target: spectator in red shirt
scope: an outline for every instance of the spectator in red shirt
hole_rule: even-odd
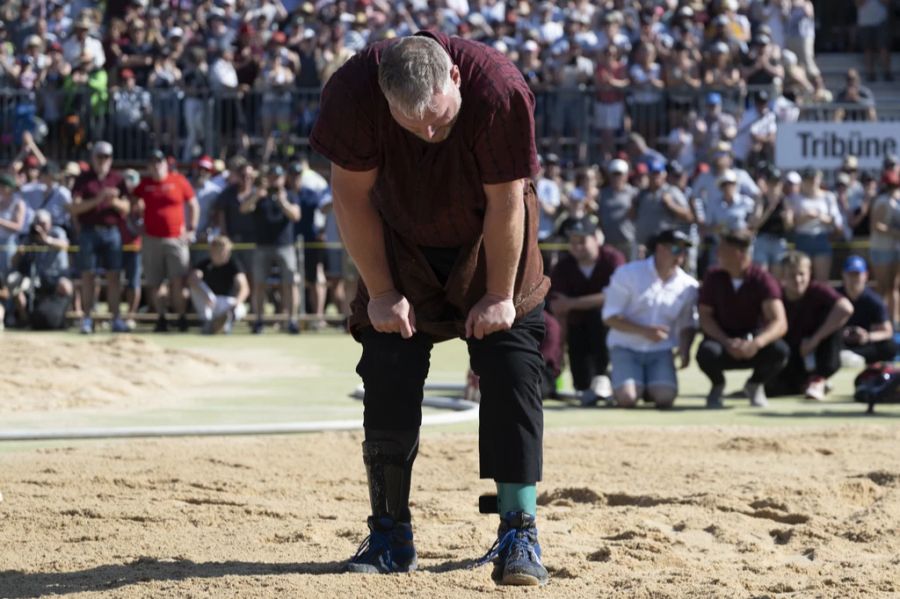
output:
[[[199,208],[193,189],[185,177],[179,173],[170,171],[164,152],[157,150],[151,154],[150,176],[143,178],[134,193],[143,204],[144,228],[142,247],[143,268],[151,306],[156,307],[159,315],[154,331],[167,332],[166,302],[160,298],[159,291],[163,282],[168,281],[169,298],[179,318],[178,327],[183,333],[188,327],[186,316],[186,300],[183,293],[185,277],[188,273],[189,261],[189,243],[195,239]]]
[[[842,329],[854,312],[852,302],[825,283],[811,282],[812,262],[809,256],[801,252],[791,250],[782,261],[784,303],[788,325],[785,337],[791,353],[787,364],[776,379],[766,383],[766,391],[770,396],[790,395],[804,393],[808,399],[823,400],[826,394],[826,380],[840,368],[840,354],[842,347]]]
[[[111,169],[113,150],[112,144],[99,140],[92,149],[90,169],[78,176],[73,186],[71,212],[78,222],[80,227],[78,262],[82,280],[82,301],[84,316],[81,325],[81,332],[86,335],[93,332],[92,313],[95,295],[95,272],[99,269],[105,269],[107,281],[106,294],[114,332],[126,332],[128,328],[120,316],[121,287],[120,280],[123,262],[121,228],[131,207],[125,182],[121,174]]]
[[[712,388],[707,398],[707,408],[721,408],[725,382],[723,370],[752,368],[753,372],[745,387],[752,406],[763,407],[767,405],[764,385],[778,375],[787,362],[790,352],[788,345],[782,338],[788,330],[781,290],[776,280],[767,272],[752,264],[750,248],[753,238],[748,231],[740,230],[726,233],[721,237],[717,250],[719,266],[706,274],[699,293],[699,313],[700,325],[705,337],[698,350],[696,358],[700,368],[711,380]]]
[[[609,357],[606,341],[608,330],[602,319],[604,292],[614,271],[625,262],[624,256],[614,247],[603,244],[603,236],[591,220],[584,218],[568,226],[569,252],[561,258],[551,273],[550,310],[560,321],[568,349],[568,355],[574,388],[579,392],[583,406],[595,405],[599,398],[605,399],[612,396],[612,388],[608,377]]]

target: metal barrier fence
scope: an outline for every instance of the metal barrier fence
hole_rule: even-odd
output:
[[[79,88],[33,91],[0,89],[0,163],[8,163],[17,153],[24,130],[35,134],[49,158],[61,161],[87,159],[91,141],[106,139],[114,145],[117,161],[140,163],[157,146],[185,163],[201,153],[221,157],[240,152],[249,157],[288,160],[300,151],[308,151],[308,136],[318,112],[319,90],[315,88],[278,88],[230,91],[175,89],[95,89],[85,85]],[[569,159],[596,161],[618,140],[624,128],[641,133],[651,145],[665,145],[665,136],[690,112],[703,113],[705,95],[712,91],[720,92],[724,111],[741,114],[750,94],[761,89],[773,91],[771,86],[727,88],[627,90],[618,102],[599,103],[597,90],[590,85],[572,89],[535,87],[536,137],[540,151],[554,151]],[[856,105],[808,104],[799,106],[800,120],[830,121],[843,112],[846,119],[865,118],[865,110]],[[900,120],[900,107],[883,107],[879,113],[880,120]]]

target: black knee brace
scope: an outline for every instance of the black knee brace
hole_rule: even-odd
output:
[[[364,463],[366,467],[372,515],[376,517],[389,516],[398,522],[409,522],[411,518],[409,504],[412,466],[418,451],[418,430],[405,431],[372,430],[366,429],[366,440],[362,443]]]

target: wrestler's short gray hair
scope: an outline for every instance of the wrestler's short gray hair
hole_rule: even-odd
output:
[[[379,67],[378,80],[382,91],[390,104],[405,116],[416,119],[421,118],[432,105],[432,98],[435,93],[447,93],[452,83],[450,72],[453,65],[449,55],[437,41],[425,36],[413,36],[404,38],[388,47],[382,54]]]

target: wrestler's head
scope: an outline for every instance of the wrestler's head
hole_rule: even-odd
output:
[[[393,117],[399,125],[426,142],[437,143],[444,141],[449,135],[461,109],[460,74],[458,67],[452,63],[450,57],[437,41],[425,36],[413,36],[404,38],[387,48],[382,55],[379,67],[379,85],[387,100]]]

